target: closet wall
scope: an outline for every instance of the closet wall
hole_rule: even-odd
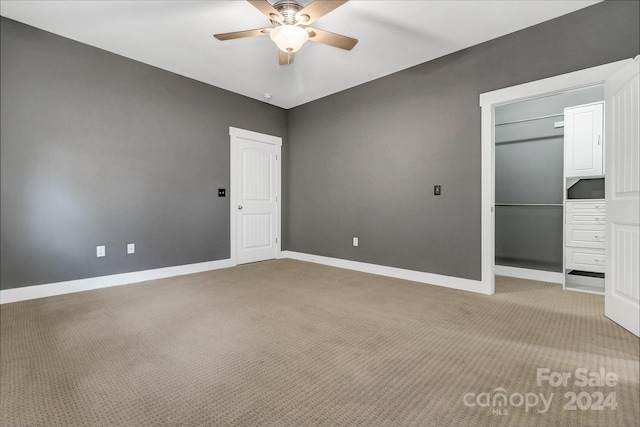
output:
[[[604,98],[603,87],[596,87],[510,104],[496,108],[495,147],[495,261],[496,265],[557,272],[562,272],[563,258],[563,219],[564,179],[563,175],[564,153],[564,142],[563,111],[565,107],[599,101]]]

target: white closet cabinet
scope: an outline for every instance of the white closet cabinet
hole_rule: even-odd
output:
[[[565,108],[564,113],[565,135],[565,177],[570,178],[579,178],[600,177],[604,176],[603,159],[603,139],[604,133],[603,124],[604,102],[600,102]]]
[[[572,197],[565,200],[565,222],[564,226],[565,256],[564,262],[565,274],[565,289],[569,289],[600,294],[604,293],[605,249],[606,238],[605,227],[606,208],[604,199],[576,199]],[[604,178],[604,101],[564,108],[565,130],[564,134],[566,197],[573,186],[579,183],[598,182],[593,178]]]

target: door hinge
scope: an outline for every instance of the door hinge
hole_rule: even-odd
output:
[[[275,242],[278,243],[278,239],[276,236]]]
[[[275,160],[278,160],[278,155],[275,155]]]

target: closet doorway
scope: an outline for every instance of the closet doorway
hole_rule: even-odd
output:
[[[482,128],[481,167],[481,286],[483,293],[491,294],[495,293],[495,225],[496,203],[495,194],[495,123],[495,110],[502,106],[515,103],[542,98],[575,90],[599,86],[604,84],[610,76],[634,60],[627,59],[578,71],[481,94],[480,99]]]
[[[542,97],[503,105],[495,107],[495,274],[559,283],[563,283],[564,216],[563,211],[566,187],[564,175],[564,108],[604,101],[604,85],[596,86],[571,90]],[[575,185],[584,192],[590,192],[590,187],[602,188],[601,199],[605,196],[603,179],[582,180]]]

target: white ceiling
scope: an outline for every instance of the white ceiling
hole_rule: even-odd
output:
[[[1,15],[84,43],[265,102],[264,93],[273,94],[270,103],[285,108],[291,108],[363,83],[594,4],[600,0],[466,1],[402,1],[352,0],[318,20],[311,26],[359,39],[358,43],[351,52],[316,43],[308,43],[296,54],[295,63],[287,66],[278,65],[277,46],[267,37],[239,39],[222,42],[213,38],[212,34],[266,27],[271,23],[254,7],[244,0],[208,1],[45,1],[1,0],[0,8]]]

